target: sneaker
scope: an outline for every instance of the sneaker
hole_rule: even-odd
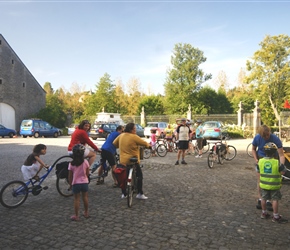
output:
[[[127,198],[127,195],[122,194],[121,199]]]
[[[176,161],[175,165],[179,165],[179,161]]]
[[[256,206],[257,209],[262,209],[261,202],[261,200],[258,200],[258,204]]]
[[[266,204],[266,209],[269,211],[273,211],[272,203],[269,201],[267,201]]]
[[[196,155],[195,158],[202,158],[202,155]]]
[[[182,159],[181,164],[182,164],[186,165],[187,163],[183,160]]]
[[[278,218],[275,218],[273,215],[272,220],[272,222],[276,222],[282,224],[286,223],[289,221],[286,219],[282,218],[282,217],[280,214]]]
[[[137,194],[136,198],[139,199],[141,199],[144,200],[149,198],[147,197],[143,194]]]
[[[262,219],[266,219],[270,218],[270,214],[266,213],[262,213],[260,218]]]

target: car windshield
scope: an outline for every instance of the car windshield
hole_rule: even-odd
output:
[[[148,122],[147,127],[158,127],[158,124],[156,123],[149,123]]]
[[[205,123],[203,127],[205,128],[209,128],[218,127],[218,124],[215,122],[211,122],[209,123]]]
[[[31,127],[32,125],[32,121],[30,120],[23,120],[21,126],[26,127]]]

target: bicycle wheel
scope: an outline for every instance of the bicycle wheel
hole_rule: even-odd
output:
[[[156,150],[158,155],[161,157],[162,157],[166,156],[167,152],[167,148],[164,144],[160,144],[157,148]]]
[[[229,161],[235,158],[237,153],[237,151],[235,147],[230,145],[228,145],[226,150],[226,154],[224,156],[225,160],[228,160]]]
[[[253,157],[252,150],[252,143],[251,143],[247,146],[246,151],[248,155],[248,156]]]
[[[216,155],[212,152],[210,152],[208,156],[208,166],[209,168],[213,168],[215,160]]]
[[[70,188],[69,190],[70,186],[68,180],[68,178],[60,178],[62,175],[62,171],[66,171],[65,170],[61,170],[57,176],[56,184],[57,190],[61,196],[68,197],[73,195],[72,191]]]
[[[209,151],[210,147],[210,145],[208,142],[203,148],[202,153],[205,154]]]
[[[151,149],[146,148],[145,147],[143,156],[145,159],[149,159],[151,155]]]
[[[225,153],[221,151],[223,150],[219,150],[218,155],[217,153],[218,158],[218,162],[222,165],[224,161],[224,156],[225,158],[224,154]]]
[[[179,150],[178,145],[175,141],[173,144],[173,151],[178,152],[178,148]]]
[[[12,181],[3,186],[0,192],[0,201],[3,206],[9,208],[15,208],[19,206],[24,203],[28,196],[28,189],[25,183],[21,181]]]

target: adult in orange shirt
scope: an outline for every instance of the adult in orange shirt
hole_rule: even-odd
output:
[[[130,159],[130,158],[135,157],[139,158],[138,159],[138,164],[136,169],[137,183],[138,194],[137,194],[136,198],[141,199],[149,199],[143,193],[143,176],[142,171],[140,167],[140,153],[139,146],[144,146],[148,148],[150,147],[150,144],[145,141],[139,137],[136,133],[136,127],[134,123],[128,123],[125,128],[123,133],[121,134],[114,140],[113,145],[117,148],[119,148],[120,161],[120,165],[121,164],[125,166],[131,164]],[[125,198],[127,194],[126,193],[126,189],[122,189],[122,198]]]

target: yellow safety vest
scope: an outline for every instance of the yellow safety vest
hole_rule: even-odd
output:
[[[273,158],[269,159],[270,158],[262,158],[261,160],[260,158],[258,165],[259,165],[260,175],[260,188],[267,190],[279,190],[281,187],[281,182],[282,178],[280,173],[279,170],[279,161]]]

